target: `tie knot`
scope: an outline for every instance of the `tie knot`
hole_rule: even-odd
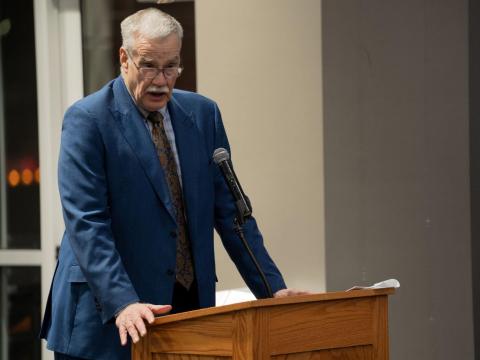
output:
[[[155,112],[151,112],[147,117],[147,120],[155,124],[155,123],[159,123],[163,121],[163,116],[160,112],[156,111]]]

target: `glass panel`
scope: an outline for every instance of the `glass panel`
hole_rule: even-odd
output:
[[[41,359],[41,344],[38,336],[40,329],[41,300],[40,279],[40,267],[25,267],[0,267],[0,324],[1,328],[0,337],[0,360],[26,359],[31,360]]]
[[[182,25],[184,29],[184,38],[182,52],[182,62],[185,68],[181,76],[176,83],[176,87],[192,91],[196,90],[195,38],[194,1],[184,1],[176,3],[157,5],[153,1],[149,3],[141,3],[129,0],[81,0],[82,20],[82,29],[84,76],[84,84],[85,94],[89,94],[97,90],[120,73],[118,51],[121,45],[120,22],[127,16],[143,8],[154,6],[174,16]]]
[[[0,248],[27,248],[36,249],[40,248],[39,183],[38,136],[37,115],[36,70],[33,7],[33,1],[1,0],[0,5],[0,173],[1,177],[0,188]]]

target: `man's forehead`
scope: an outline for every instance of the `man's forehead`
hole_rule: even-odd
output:
[[[157,38],[152,39],[141,36],[136,36],[134,42],[134,47],[155,48],[181,48],[182,43],[180,38],[175,34],[171,34],[165,37]]]
[[[175,58],[180,57],[181,44],[177,37],[172,39],[168,39],[150,40],[139,39],[134,45],[134,52],[139,56],[146,60],[153,60],[169,58]]]

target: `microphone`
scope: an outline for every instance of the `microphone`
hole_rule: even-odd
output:
[[[271,287],[266,278],[265,274],[261,268],[246,239],[243,232],[242,226],[245,222],[247,218],[251,216],[252,212],[251,204],[248,198],[243,191],[243,190],[233,169],[233,166],[230,160],[230,156],[227,150],[223,148],[217,148],[213,154],[213,160],[219,167],[223,175],[234,198],[237,209],[237,216],[234,221],[234,227],[235,231],[241,240],[262,279],[268,297],[273,298]]]
[[[217,148],[213,154],[213,159],[215,163],[219,166],[231,192],[234,198],[238,213],[239,217],[238,221],[242,224],[244,223],[246,218],[250,217],[252,213],[252,209],[251,204],[248,198],[243,191],[243,190],[233,169],[233,166],[231,162],[229,153],[226,149],[222,148]]]

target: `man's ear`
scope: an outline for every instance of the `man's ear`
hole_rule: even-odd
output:
[[[119,52],[119,59],[121,67],[123,71],[128,71],[128,55],[126,51],[123,47],[120,47]]]

